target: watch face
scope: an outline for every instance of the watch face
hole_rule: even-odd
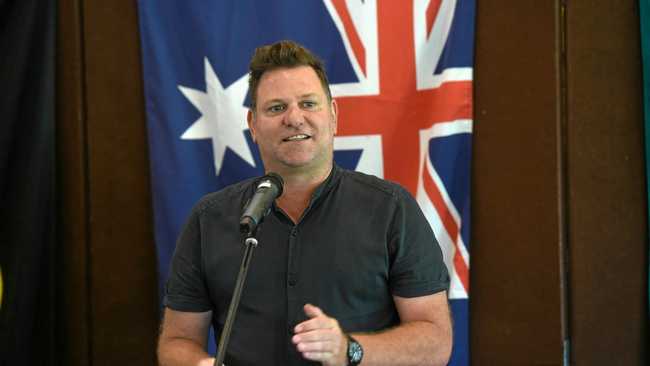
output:
[[[349,363],[353,365],[357,365],[362,360],[363,354],[363,350],[359,343],[351,339],[350,340],[348,348],[348,355]]]

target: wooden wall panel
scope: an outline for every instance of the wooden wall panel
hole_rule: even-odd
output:
[[[84,35],[88,133],[90,216],[92,250],[90,254],[91,268],[93,335],[92,349],[94,365],[137,364],[150,365],[155,363],[155,345],[158,320],[158,304],[156,258],[153,237],[150,188],[148,176],[148,162],[136,4],[132,2],[86,2],[84,6]]]
[[[58,315],[59,342],[61,359],[60,365],[90,365],[91,321],[89,303],[88,261],[89,245],[87,240],[89,230],[88,223],[87,168],[85,118],[84,107],[84,82],[82,52],[82,33],[79,1],[58,1],[57,57],[56,69],[57,77],[57,125],[56,132],[57,144],[58,238],[61,250],[57,258],[61,272],[61,278]]]
[[[59,184],[59,226],[63,252],[60,258],[63,274],[60,310],[61,365],[156,365],[155,348],[159,314],[156,259],[153,235],[144,108],[142,87],[136,2],[85,2],[77,0],[59,1],[59,16],[57,70],[57,124]]]
[[[576,365],[646,365],[648,343],[647,302],[648,246],[642,112],[641,65],[638,1],[599,1],[597,6],[590,2],[567,2],[567,61],[568,121],[567,127],[569,207],[570,268],[572,360]]]
[[[563,352],[561,271],[560,258],[563,228],[560,201],[561,190],[560,175],[562,161],[558,112],[561,106],[561,97],[558,91],[559,76],[555,53],[560,35],[557,25],[558,8],[556,2],[513,1],[478,2],[475,74],[475,111],[473,167],[471,298],[471,354],[473,365],[561,365]]]

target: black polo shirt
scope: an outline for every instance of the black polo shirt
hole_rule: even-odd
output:
[[[440,249],[429,225],[412,196],[400,186],[375,177],[334,167],[329,177],[315,192],[308,207],[298,223],[294,224],[282,210],[274,206],[258,231],[259,245],[254,251],[224,362],[229,366],[250,365],[310,365],[315,363],[304,360],[291,341],[294,325],[305,320],[303,305],[309,303],[319,306],[326,314],[337,319],[345,332],[364,332],[381,330],[399,323],[392,296],[409,297],[424,296],[448,289],[449,280]],[[244,249],[239,231],[239,219],[245,204],[252,195],[255,180],[250,179],[206,196],[195,206],[178,240],[164,301],[165,306],[178,311],[201,312],[212,310],[217,343],[226,318]]]

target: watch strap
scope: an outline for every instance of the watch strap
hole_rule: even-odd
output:
[[[348,340],[347,353],[347,361],[348,359],[347,366],[355,366],[360,364],[362,360],[363,356],[363,349],[361,345],[358,341],[348,334],[345,334]]]

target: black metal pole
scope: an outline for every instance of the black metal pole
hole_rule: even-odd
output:
[[[244,283],[245,282],[249,266],[253,253],[254,248],[257,246],[258,242],[254,237],[250,237],[245,240],[245,251],[242,260],[233,295],[229,308],[225,324],[221,334],[219,344],[217,350],[217,356],[214,363],[215,366],[222,366],[225,357],[227,346],[241,296]]]

